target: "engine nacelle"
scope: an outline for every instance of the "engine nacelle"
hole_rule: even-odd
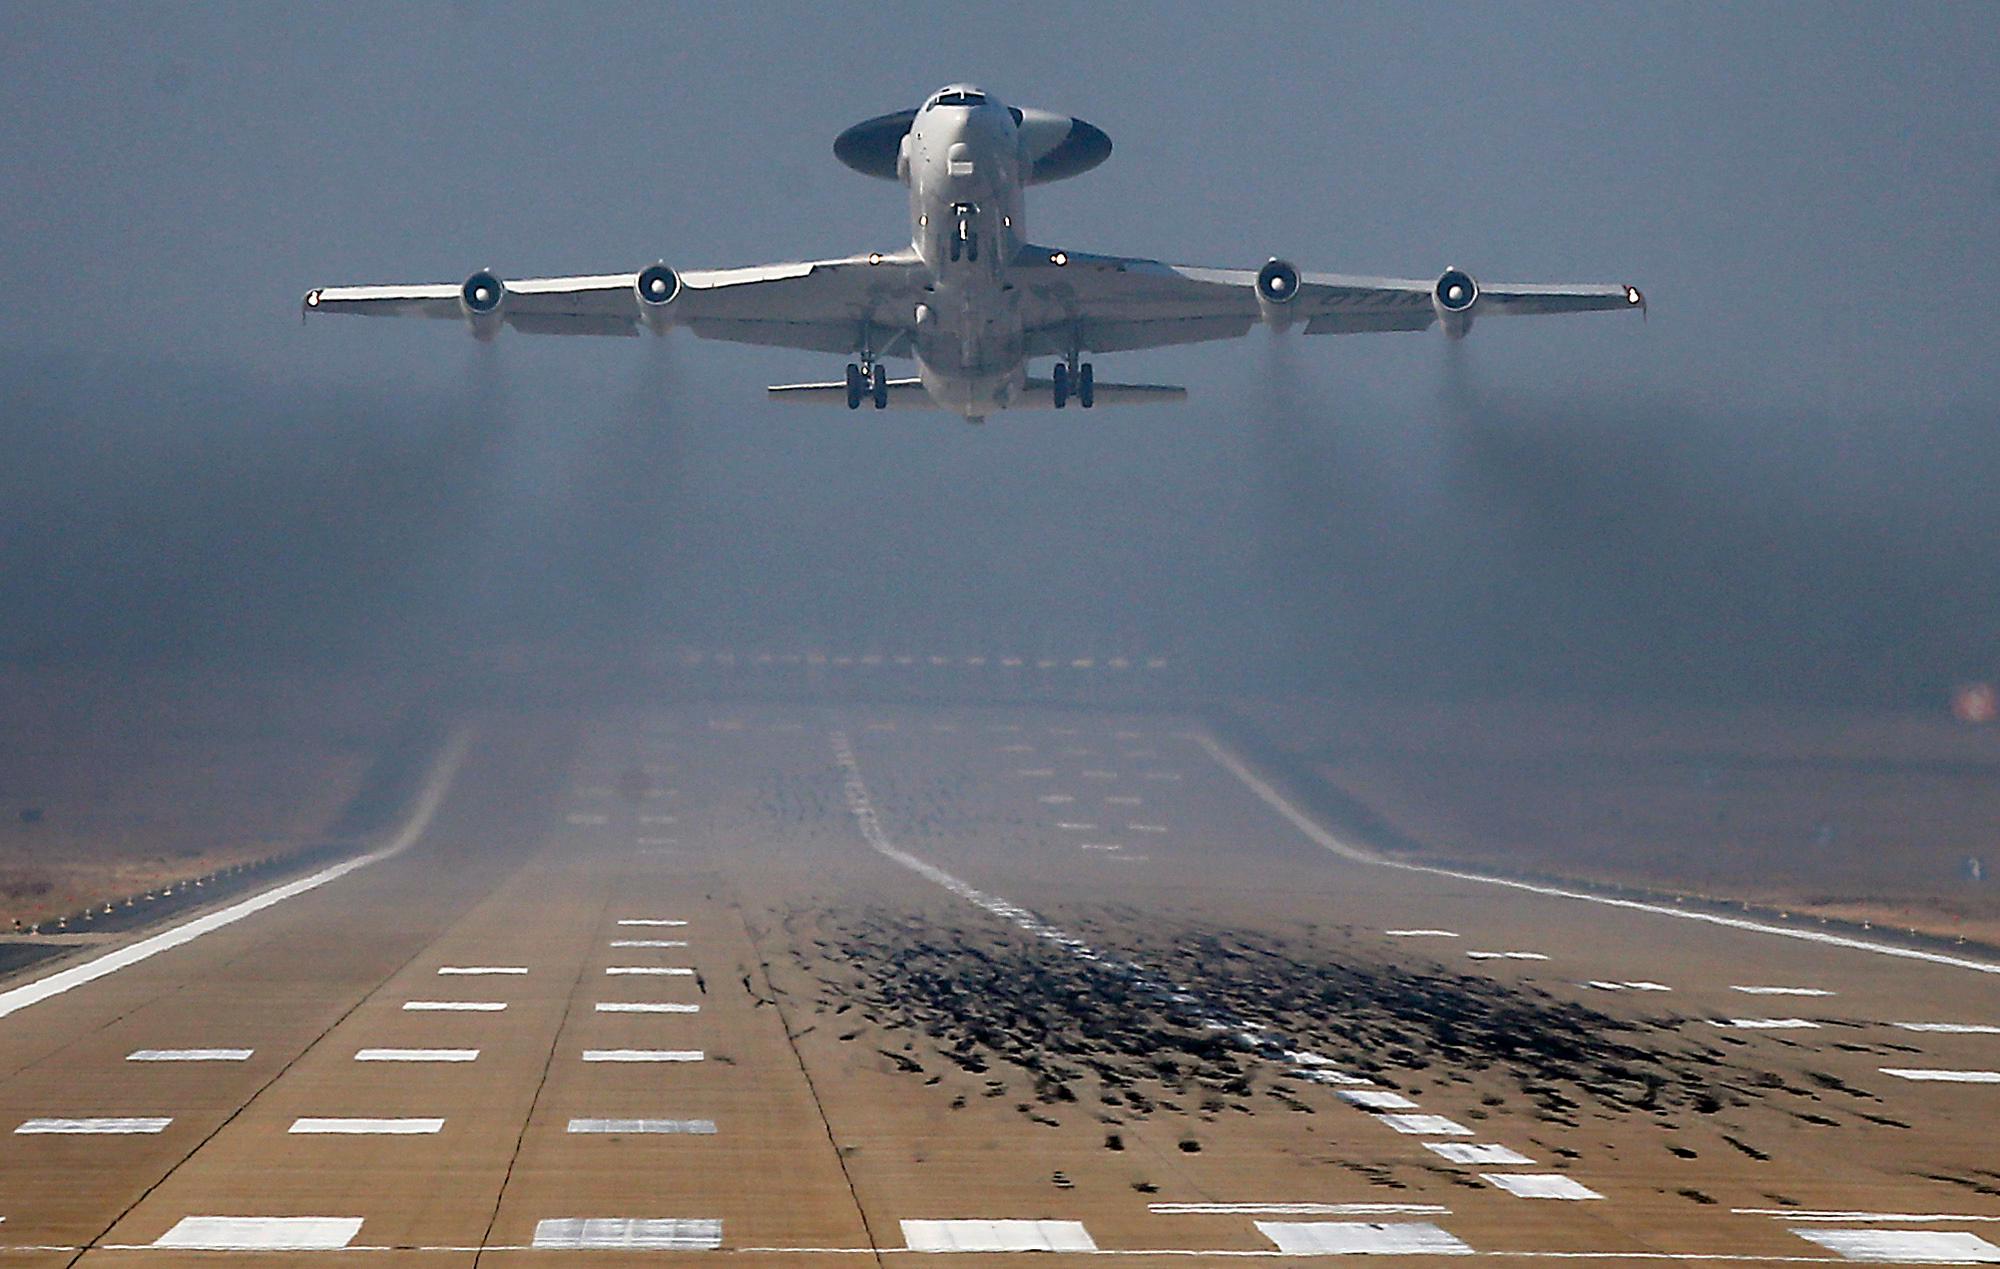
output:
[[[1440,325],[1447,337],[1454,339],[1462,338],[1470,330],[1480,290],[1476,280],[1463,270],[1453,267],[1443,272],[1433,289],[1432,300]]]
[[[635,281],[635,291],[641,316],[646,325],[658,333],[663,333],[675,324],[674,302],[682,290],[681,278],[662,262],[657,262],[639,272]]]
[[[1262,321],[1268,326],[1278,329],[1290,326],[1296,315],[1292,307],[1302,286],[1300,271],[1288,261],[1273,257],[1259,270],[1253,283]]]
[[[504,318],[504,308],[507,291],[504,282],[489,270],[481,270],[472,274],[461,286],[459,296],[461,310],[467,319],[474,335],[483,340],[493,338],[501,328]]]

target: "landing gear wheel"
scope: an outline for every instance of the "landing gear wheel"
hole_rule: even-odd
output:
[[[1052,393],[1054,408],[1060,410],[1066,407],[1070,393],[1069,371],[1066,364],[1058,363],[1054,368],[1052,374],[1053,389]]]
[[[889,397],[886,370],[882,364],[876,363],[872,368],[870,391],[874,408],[879,411],[887,408]]]
[[[1079,403],[1085,409],[1091,409],[1094,405],[1094,377],[1093,368],[1090,363],[1084,363],[1079,371],[1076,391]]]
[[[847,408],[854,410],[858,409],[864,392],[864,382],[861,370],[857,364],[851,362],[846,365],[846,396]]]

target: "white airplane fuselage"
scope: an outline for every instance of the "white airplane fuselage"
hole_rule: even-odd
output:
[[[977,105],[934,104],[918,114],[909,131],[899,165],[908,184],[912,242],[932,277],[931,290],[916,312],[913,351],[924,388],[941,407],[973,419],[1003,408],[1025,387],[1026,365],[1024,331],[1018,296],[1008,282],[1009,266],[1024,241],[1023,180],[1017,124],[1007,107],[989,98]]]

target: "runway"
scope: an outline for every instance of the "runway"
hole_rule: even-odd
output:
[[[0,1264],[424,1264],[906,1263],[941,1252],[960,1265],[1149,1261],[1194,1264],[1336,1255],[1565,1261],[2000,1262],[2000,967],[1962,956],[1660,909],[1382,858],[1335,832],[1191,716],[1014,709],[833,709],[697,705],[589,717],[485,718],[404,848],[0,1016]],[[15,990],[74,964],[0,982]]]

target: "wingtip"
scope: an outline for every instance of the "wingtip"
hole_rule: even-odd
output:
[[[314,288],[304,294],[300,302],[300,311],[301,325],[305,323],[307,312],[319,306],[322,293],[322,288]]]
[[[1637,307],[1641,313],[1643,323],[1647,319],[1648,305],[1647,299],[1642,290],[1634,285],[1627,283],[1624,288],[1626,298],[1628,305]]]

